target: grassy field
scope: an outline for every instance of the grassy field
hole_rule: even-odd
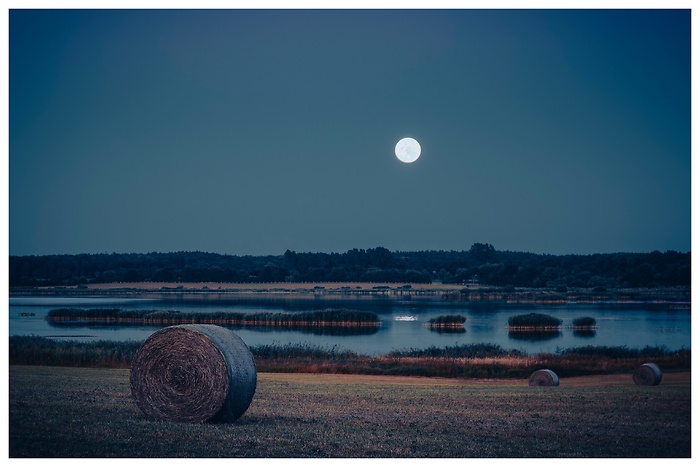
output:
[[[347,375],[258,373],[258,389],[249,410],[236,423],[228,425],[202,425],[151,421],[144,416],[131,399],[128,370],[10,365],[9,370],[9,457],[442,457],[689,457],[691,453],[691,388],[689,373],[664,373],[661,386],[635,387],[629,374],[562,378],[559,388],[528,387],[525,380],[478,380]]]

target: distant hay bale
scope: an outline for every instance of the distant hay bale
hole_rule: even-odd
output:
[[[132,394],[138,406],[145,414],[154,419],[194,423],[213,422],[227,423],[237,420],[248,408],[254,396],[257,380],[257,372],[251,352],[239,336],[225,328],[214,325],[187,324],[167,327],[158,331],[149,337],[138,350],[132,363],[130,380]]]
[[[660,384],[662,377],[662,373],[659,367],[654,363],[645,363],[635,369],[633,376],[633,380],[636,385],[645,386],[654,386]]]
[[[542,369],[534,372],[529,376],[528,382],[529,386],[559,386],[559,378],[556,373],[548,369]]]

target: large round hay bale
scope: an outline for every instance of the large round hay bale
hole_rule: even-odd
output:
[[[548,369],[542,369],[534,372],[529,376],[528,382],[529,386],[559,386],[559,378],[556,373]]]
[[[257,380],[257,372],[251,352],[243,341],[233,332],[220,326],[188,324],[168,327],[158,331],[149,337],[138,350],[132,363],[130,379],[132,394],[139,408],[147,415],[155,419],[185,422],[232,422],[239,418],[248,408],[254,396]]]
[[[636,368],[633,374],[633,380],[636,385],[647,386],[652,386],[660,384],[662,377],[662,373],[659,367],[654,363],[646,363]]]

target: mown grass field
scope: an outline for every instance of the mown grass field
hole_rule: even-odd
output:
[[[223,425],[158,422],[147,419],[132,401],[129,384],[129,370],[10,365],[9,370],[9,457],[446,457],[689,457],[691,453],[691,373],[665,373],[660,386],[635,387],[629,374],[561,378],[560,387],[529,387],[524,379],[481,380],[384,376],[259,373],[256,395],[248,411],[235,424]]]

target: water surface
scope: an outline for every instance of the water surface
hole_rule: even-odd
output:
[[[335,333],[320,334],[296,330],[232,328],[249,346],[268,344],[310,344],[328,348],[336,346],[369,355],[382,355],[394,350],[419,349],[477,343],[493,343],[507,349],[517,349],[532,354],[588,345],[639,348],[647,346],[663,346],[670,350],[689,349],[691,342],[690,310],[663,304],[652,305],[644,304],[572,304],[552,306],[530,305],[504,305],[401,300],[369,300],[345,302],[322,300],[261,301],[241,300],[177,300],[156,298],[72,297],[11,297],[9,307],[9,334],[43,336],[57,339],[90,340],[143,341],[161,327],[136,325],[118,326],[71,324],[56,326],[44,320],[48,311],[55,308],[109,308],[195,311],[204,313],[216,311],[235,312],[276,311],[292,312],[305,309],[346,308],[369,310],[378,313],[381,325],[375,333],[342,335]],[[506,327],[509,316],[530,312],[545,313],[561,319],[563,323],[562,331],[548,334],[533,334],[509,333]],[[426,323],[433,317],[456,313],[465,317],[464,330],[460,332],[437,332],[427,328]],[[567,328],[576,317],[595,317],[598,327],[593,333],[580,333]]]

